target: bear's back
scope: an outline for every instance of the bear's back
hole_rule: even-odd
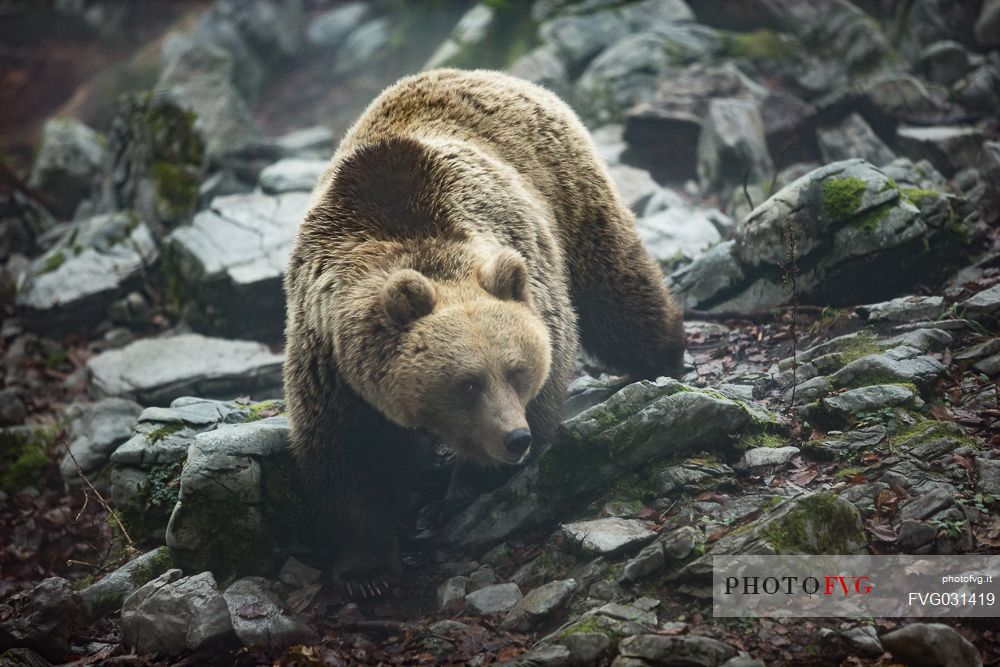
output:
[[[362,146],[390,136],[406,136],[429,140],[449,140],[466,142],[508,164],[552,206],[557,218],[572,226],[574,221],[593,215],[588,204],[606,202],[608,176],[586,129],[569,106],[548,90],[512,76],[496,71],[440,69],[404,78],[388,88],[372,102],[343,140],[324,180],[332,174],[339,159]]]

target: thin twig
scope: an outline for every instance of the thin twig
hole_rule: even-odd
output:
[[[98,501],[101,505],[109,514],[118,526],[126,540],[126,550],[130,553],[137,551],[133,540],[115,510],[111,508],[102,495],[86,476],[71,450],[68,444],[65,444],[66,450],[74,464],[78,475],[95,495]]]
[[[745,172],[742,184],[742,190],[745,197],[749,205],[751,212],[755,208],[754,204],[749,194],[748,189],[748,180],[750,171],[749,169]]]
[[[795,396],[797,385],[797,321],[798,307],[796,275],[798,270],[796,263],[796,237],[794,227],[790,217],[787,217],[785,231],[786,241],[787,263],[785,269],[785,280],[790,283],[791,297],[791,323],[790,330],[792,346],[791,362],[792,384],[789,406],[790,409],[795,403]]]

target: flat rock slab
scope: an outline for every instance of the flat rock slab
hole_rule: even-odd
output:
[[[179,228],[168,238],[167,253],[169,260],[164,267],[173,290],[172,299],[176,309],[199,330],[233,337],[270,338],[280,337],[284,324],[284,298],[281,281],[298,227],[307,209],[310,196],[305,192],[290,192],[274,196],[257,193],[219,197],[213,200],[210,208],[197,214],[191,225]]]
[[[745,469],[760,466],[767,466],[782,465],[790,461],[800,453],[799,448],[792,446],[785,446],[783,447],[761,447],[750,449],[745,452],[743,457],[736,467],[739,469]]]
[[[137,281],[144,268],[154,263],[159,255],[151,230],[131,213],[116,213],[96,216],[73,224],[50,250],[34,260],[23,285],[18,290],[16,302],[29,324],[52,334],[80,332],[96,325],[107,316],[107,309],[115,297]]]
[[[879,637],[882,645],[893,657],[915,667],[981,667],[983,663],[981,655],[974,645],[949,626],[935,623],[913,623]]]
[[[656,537],[656,533],[652,531],[641,521],[613,517],[565,524],[561,527],[567,537],[586,551],[602,555],[608,555],[636,549]]]
[[[285,158],[264,168],[259,177],[259,184],[262,191],[268,194],[279,194],[289,192],[305,192],[310,191],[316,186],[320,177],[329,164],[329,160],[319,159]]]
[[[191,395],[218,397],[266,392],[272,395],[280,391],[282,355],[273,353],[261,343],[210,338],[195,333],[170,337],[140,340],[123,348],[102,353],[92,358],[87,365],[90,376],[90,389],[98,396],[116,396],[131,399],[146,405],[165,404],[180,396]]]
[[[866,315],[870,321],[897,321],[902,322],[928,320],[936,320],[945,312],[944,298],[940,296],[904,296],[889,301],[857,307],[859,311]]]
[[[523,597],[516,583],[505,583],[484,587],[465,596],[466,607],[473,614],[484,616],[505,612],[513,608]]]

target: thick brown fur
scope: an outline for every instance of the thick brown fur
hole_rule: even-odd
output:
[[[312,206],[301,226],[285,279],[288,307],[285,385],[295,453],[321,541],[335,554],[334,573],[346,578],[398,573],[399,561],[394,532],[402,488],[406,488],[417,447],[415,428],[429,428],[455,448],[460,459],[486,463],[502,456],[497,433],[528,423],[536,441],[550,438],[561,418],[563,398],[580,339],[587,350],[614,371],[644,379],[680,373],[684,344],[681,313],[635,232],[633,216],[616,193],[586,131],[570,108],[545,89],[497,72],[437,70],[402,79],[378,96],[346,135],[314,195]],[[480,396],[465,407],[462,391]]]

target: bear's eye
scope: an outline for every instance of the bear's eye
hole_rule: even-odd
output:
[[[506,376],[508,382],[513,386],[519,390],[523,389],[528,380],[528,372],[525,367],[517,366],[507,371]]]
[[[480,394],[483,388],[483,384],[480,379],[472,377],[464,378],[457,383],[458,394],[466,398],[474,398]]]

